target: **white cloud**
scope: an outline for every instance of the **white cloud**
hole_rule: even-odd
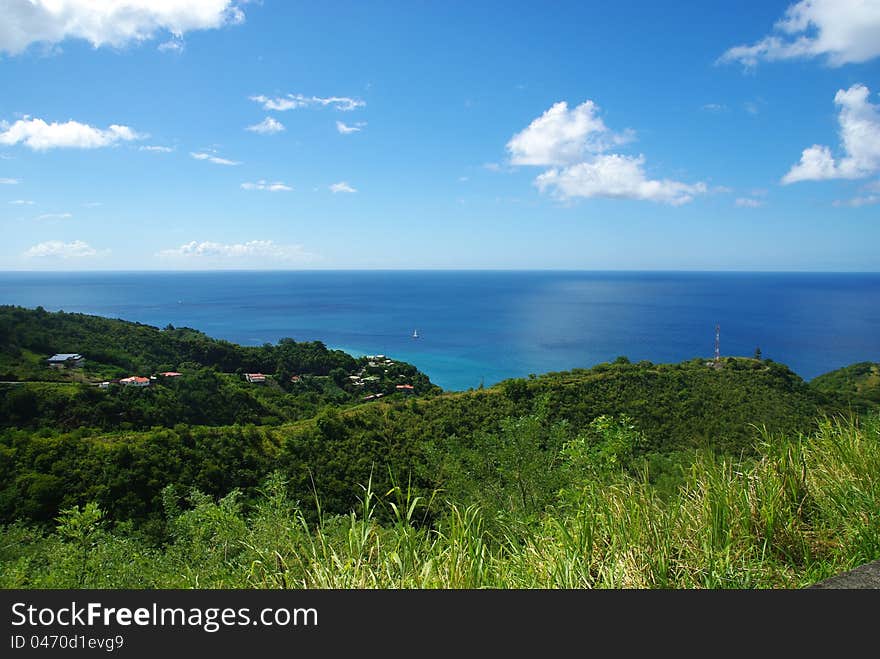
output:
[[[245,130],[262,134],[274,134],[285,130],[285,126],[278,121],[271,117],[266,117],[263,121],[257,124],[245,127]]]
[[[160,52],[171,52],[177,54],[182,53],[185,49],[185,45],[181,38],[173,38],[160,44],[157,48]]]
[[[618,135],[611,133],[598,115],[598,106],[588,100],[569,111],[567,103],[563,101],[556,103],[541,116],[532,121],[528,127],[513,137],[507,144],[511,165],[559,166],[576,163],[583,159],[586,153],[599,153],[613,146],[634,140],[634,133],[630,130]]]
[[[836,160],[829,147],[816,144],[803,150],[801,158],[782,179],[783,184],[809,180],[848,179],[864,178],[880,170],[880,107],[869,102],[869,89],[861,84],[855,84],[846,90],[840,89],[833,100],[841,108],[838,117],[840,139],[844,155]]]
[[[99,207],[103,205],[103,202],[87,202],[82,205],[85,207]]]
[[[179,43],[185,33],[192,31],[218,28],[225,25],[241,23],[245,18],[237,0],[4,0],[2,9],[3,19],[0,23],[0,50],[13,55],[20,53],[34,43],[57,44],[68,38],[88,40],[95,48],[103,46],[120,47],[149,40],[163,33],[172,35],[172,43]]]
[[[67,219],[72,217],[72,214],[68,212],[61,213],[48,213],[40,215],[35,218],[37,220],[48,220]]]
[[[59,258],[63,259],[87,257],[95,256],[99,253],[87,243],[81,240],[77,240],[67,243],[57,240],[52,240],[37,244],[31,247],[22,254],[26,258]]]
[[[34,201],[30,200],[25,200],[20,199],[16,200],[13,200],[8,202],[9,204],[18,205],[34,205],[35,203]]]
[[[301,94],[288,94],[284,96],[272,98],[262,95],[251,96],[250,99],[262,105],[266,111],[284,111],[313,106],[332,107],[337,110],[344,111],[350,111],[366,105],[364,101],[347,97],[328,97],[324,98],[315,96],[307,97]]]
[[[713,112],[721,112],[727,110],[727,106],[723,104],[713,103],[708,103],[701,106],[702,110]]]
[[[838,206],[859,207],[880,204],[880,195],[870,194],[871,195],[858,196],[848,200],[840,201],[835,201],[833,205]]]
[[[348,134],[361,131],[367,124],[366,122],[357,122],[352,125],[348,125],[341,121],[336,120],[336,127],[339,133],[344,134]]]
[[[602,153],[612,147],[633,140],[635,132],[628,130],[618,135],[610,131],[598,116],[598,106],[588,100],[570,111],[566,102],[558,102],[510,140],[507,145],[511,164],[545,166],[551,167],[535,179],[534,184],[543,192],[550,192],[559,199],[600,197],[644,200],[679,205],[692,201],[695,195],[708,193],[705,183],[688,184],[672,180],[652,180],[647,178],[644,169],[645,157]]]
[[[763,200],[746,197],[740,197],[735,200],[735,205],[739,207],[750,208],[756,208],[764,206],[765,202]]]
[[[158,153],[169,153],[174,151],[174,148],[170,147],[154,145],[139,146],[139,150],[144,151]]]
[[[199,152],[191,152],[190,154],[192,158],[199,160],[204,160],[215,164],[227,166],[234,166],[242,164],[238,161],[234,161],[213,155],[211,153]]]
[[[49,123],[37,118],[25,118],[10,124],[0,121],[0,144],[11,145],[22,143],[33,150],[39,151],[55,148],[82,148],[87,149],[111,146],[121,141],[137,140],[143,137],[127,126],[119,125],[112,125],[105,130],[71,120],[64,123]]]
[[[307,252],[299,245],[279,245],[270,240],[254,240],[243,243],[227,244],[210,241],[192,241],[175,248],[160,251],[156,254],[160,259],[196,264],[236,265],[258,267],[281,263],[301,262],[313,260],[316,256]]]
[[[0,184],[5,185],[15,185],[19,183],[19,179],[9,178],[0,178]]]
[[[590,160],[559,169],[553,168],[538,176],[535,183],[542,192],[551,189],[558,198],[565,199],[580,197],[599,197],[642,200],[665,203],[676,206],[692,201],[695,195],[707,193],[707,189],[704,183],[688,184],[670,180],[649,180],[644,173],[644,156],[633,157],[615,154],[597,156]]]
[[[343,193],[355,193],[357,190],[349,185],[346,181],[342,181],[330,185],[329,188],[334,194],[342,192]]]
[[[880,204],[880,180],[862,186],[861,190],[864,194],[855,197],[848,200],[838,200],[834,202],[833,206],[840,206],[859,207]]]
[[[260,180],[256,182],[246,182],[241,184],[241,188],[245,190],[257,190],[274,192],[285,191],[291,191],[293,188],[281,182],[275,182],[271,183],[265,180]]]
[[[784,15],[774,26],[776,34],[768,36],[752,45],[740,45],[729,49],[719,58],[720,62],[738,61],[748,67],[755,67],[760,60],[769,61],[809,58],[823,56],[831,66],[840,66],[847,63],[864,62],[880,55],[880,0],[802,0],[788,7]]]

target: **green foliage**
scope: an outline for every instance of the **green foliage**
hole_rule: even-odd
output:
[[[810,386],[818,391],[844,398],[852,403],[855,408],[862,410],[880,406],[880,363],[872,362],[860,362],[816,377],[810,382]]]
[[[585,432],[566,442],[562,448],[562,456],[567,471],[571,474],[580,474],[592,477],[604,475],[612,475],[620,471],[631,467],[637,450],[645,443],[645,439],[637,430],[631,419],[625,415],[617,419],[602,414],[592,421]]]
[[[158,328],[82,315],[0,307],[0,369],[22,384],[0,385],[0,585],[12,587],[293,587],[672,586],[741,587],[802,583],[841,565],[880,554],[877,527],[864,510],[877,509],[877,419],[830,423],[825,415],[877,408],[880,373],[876,364],[857,364],[806,383],[788,368],[768,360],[728,358],[716,369],[699,360],[673,364],[631,363],[625,356],[596,367],[510,380],[489,388],[444,395],[410,364],[350,357],[316,342],[241,347],[183,328]],[[146,389],[90,387],[89,377],[178,370],[184,377],[156,380]],[[86,370],[49,371],[42,362],[51,352],[71,350],[87,355]],[[245,382],[244,372],[270,373],[262,386]],[[413,383],[417,397],[394,393],[399,382]],[[364,393],[384,393],[382,400],[359,404]],[[376,377],[354,386],[352,378]]]
[[[533,516],[543,511],[552,500],[559,483],[558,463],[560,449],[573,432],[565,421],[549,424],[543,416],[531,415],[526,417],[502,419],[496,431],[480,429],[469,436],[453,435],[428,447],[428,462],[431,473],[435,474],[434,484],[445,498],[466,506],[475,505],[485,510],[496,511],[522,518]]]
[[[159,548],[146,543],[129,527],[104,528],[100,511],[94,504],[63,511],[56,528],[46,534],[16,523],[0,528],[0,588],[800,588],[880,556],[880,531],[875,520],[880,504],[880,416],[859,419],[824,419],[811,436],[757,435],[755,458],[737,459],[704,452],[691,466],[685,479],[670,498],[661,497],[642,477],[614,467],[595,479],[578,470],[578,482],[563,490],[557,503],[525,525],[517,515],[497,518],[494,511],[439,498],[424,499],[397,484],[384,493],[368,479],[360,490],[358,505],[348,515],[325,515],[310,522],[289,492],[289,484],[280,472],[271,474],[260,486],[258,499],[248,506],[237,491],[216,499],[192,490],[185,498],[166,490],[168,536]],[[638,444],[638,434],[629,422],[604,418],[574,436],[593,433],[592,441],[561,450],[577,464],[601,454],[588,448],[595,443],[621,447]],[[504,432],[541,433],[530,419],[509,425]],[[377,516],[382,508],[393,512],[383,524]]]
[[[55,313],[0,305],[0,379],[21,383],[0,386],[0,427],[73,429],[84,426],[106,429],[145,429],[159,425],[168,427],[179,423],[214,425],[257,423],[273,424],[313,417],[325,404],[343,405],[358,402],[362,392],[348,384],[349,375],[359,371],[364,363],[341,351],[329,350],[319,341],[299,343],[288,338],[258,347],[245,347],[211,338],[192,329],[167,326],[162,330],[151,326],[81,314]],[[387,395],[396,394],[395,384],[411,383],[419,396],[440,390],[410,364],[396,362],[385,370],[380,368],[374,389]],[[182,377],[154,379],[148,387],[136,388],[114,385],[99,390],[94,384],[134,374],[148,375],[171,370],[183,373]],[[56,351],[77,351],[86,357],[85,369],[48,369],[44,360]],[[242,375],[247,372],[274,374],[264,386],[247,383]]]

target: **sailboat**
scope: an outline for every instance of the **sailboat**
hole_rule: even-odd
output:
[[[414,329],[412,336],[413,339],[418,339],[419,337],[417,329]]]

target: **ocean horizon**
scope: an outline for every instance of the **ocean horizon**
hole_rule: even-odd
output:
[[[858,361],[880,361],[880,273],[826,272],[507,270],[299,270],[0,272],[0,303],[86,313],[150,324],[193,327],[211,336],[246,345],[273,343],[286,336],[299,341],[317,340],[355,355],[382,353],[414,364],[445,390],[459,390],[489,386],[507,378],[588,367],[620,357],[663,363],[713,355],[716,324],[721,327],[721,356],[752,356],[759,347],[763,356],[788,365],[805,379]]]

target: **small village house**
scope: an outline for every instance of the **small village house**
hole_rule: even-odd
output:
[[[83,356],[77,353],[59,353],[50,357],[47,361],[49,367],[57,369],[79,367],[83,366],[85,360]]]
[[[150,385],[150,380],[148,377],[134,376],[129,377],[120,379],[119,382],[122,385],[126,386],[145,387]]]
[[[266,383],[266,375],[259,373],[245,373],[245,379],[250,383]]]

